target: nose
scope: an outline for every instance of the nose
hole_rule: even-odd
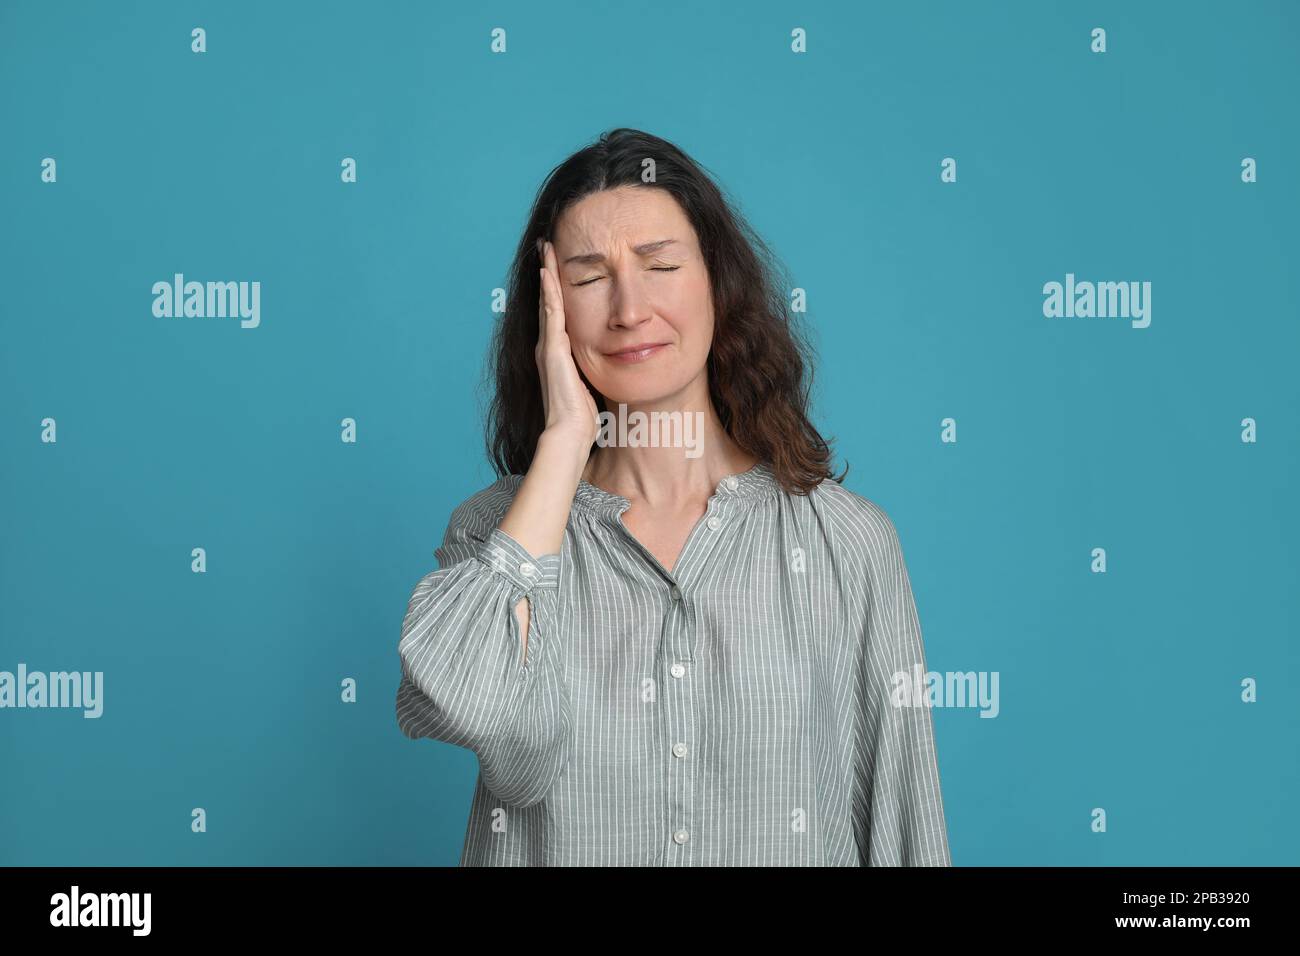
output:
[[[634,328],[648,321],[653,315],[652,303],[640,280],[641,273],[636,262],[629,262],[616,269],[611,277],[610,284],[612,297],[609,327],[628,329]]]

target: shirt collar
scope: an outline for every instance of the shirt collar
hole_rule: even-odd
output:
[[[774,496],[781,488],[769,464],[761,461],[746,471],[726,476],[718,482],[711,500],[715,498],[722,502],[738,501],[751,502]],[[586,510],[609,516],[619,516],[632,505],[629,499],[592,485],[584,479],[580,479],[575,494],[574,502]]]

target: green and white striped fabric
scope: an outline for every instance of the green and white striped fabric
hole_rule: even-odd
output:
[[[419,580],[409,601],[399,645],[403,674],[396,701],[398,724],[407,737],[437,739],[475,751],[481,764],[460,863],[471,866],[774,866],[951,865],[930,709],[890,702],[896,675],[927,671],[918,616],[896,529],[881,507],[829,480],[805,496],[786,494],[765,462],[720,482],[670,574],[619,520],[629,501],[583,481],[577,488],[560,554],[534,556],[498,527],[522,478],[508,475],[474,495],[453,511],[435,570]],[[532,608],[526,658],[514,607],[526,595]]]

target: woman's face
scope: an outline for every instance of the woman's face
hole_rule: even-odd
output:
[[[708,275],[695,232],[675,199],[666,191],[652,187],[625,186],[594,193],[567,209],[556,225],[554,244],[563,293],[567,331],[576,363],[592,387],[612,403],[649,404],[685,399],[688,387],[703,379],[715,322]],[[626,353],[632,346],[654,346],[647,351]]]

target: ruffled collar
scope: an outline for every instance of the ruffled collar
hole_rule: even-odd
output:
[[[726,476],[719,481],[710,500],[717,499],[720,503],[731,502],[751,502],[772,497],[782,489],[771,468],[767,463],[760,461],[746,471]],[[574,503],[586,510],[601,515],[617,517],[632,506],[629,499],[597,487],[580,478],[574,497]]]

